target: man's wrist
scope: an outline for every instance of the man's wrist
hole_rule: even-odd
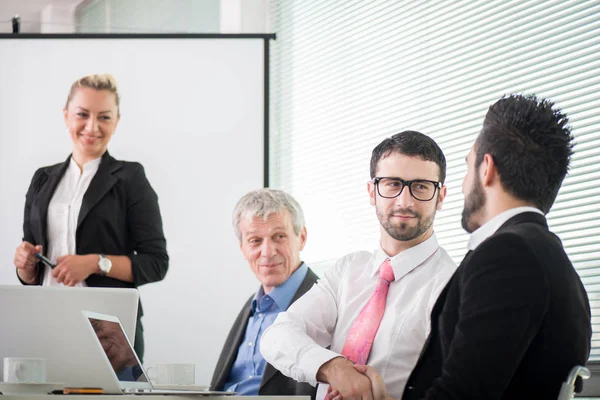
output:
[[[349,367],[352,368],[352,363],[343,356],[338,356],[328,361],[321,366],[317,372],[316,378],[320,382],[326,383],[330,383],[332,376],[345,367]]]

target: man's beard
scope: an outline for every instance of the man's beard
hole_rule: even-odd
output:
[[[461,222],[463,229],[470,234],[481,226],[475,221],[473,219],[474,214],[482,210],[486,203],[486,197],[479,177],[476,173],[475,176],[472,189],[465,197]]]
[[[408,209],[398,208],[385,215],[377,211],[377,215],[381,225],[390,236],[396,240],[401,241],[410,241],[419,237],[429,230],[433,224],[435,213],[435,207],[434,211],[431,215],[424,217],[420,214],[409,208]],[[400,214],[412,216],[417,218],[417,224],[414,226],[410,226],[408,222],[399,221],[394,224],[391,220],[393,218],[393,214]],[[437,207],[437,199],[436,201],[436,209]]]

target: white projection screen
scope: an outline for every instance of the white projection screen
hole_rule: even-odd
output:
[[[164,281],[140,287],[145,316],[143,320],[146,343],[145,366],[161,363],[196,363],[196,384],[208,384],[227,332],[244,302],[259,286],[241,254],[231,224],[231,214],[236,201],[249,190],[267,186],[268,100],[268,47],[273,35],[18,35],[0,35],[0,203],[0,284],[18,284],[13,263],[14,253],[22,238],[22,223],[25,195],[35,169],[64,161],[71,152],[71,142],[64,124],[62,111],[71,83],[89,73],[110,73],[116,77],[121,95],[121,120],[108,149],[116,159],[141,162],[159,199],[170,260],[169,271]]]

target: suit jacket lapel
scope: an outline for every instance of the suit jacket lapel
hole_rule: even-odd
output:
[[[102,158],[100,165],[87,190],[83,198],[78,220],[77,229],[79,228],[91,210],[110,190],[118,180],[113,174],[121,168],[121,164],[109,155],[108,151],[106,151]]]
[[[309,268],[305,277],[292,299],[290,304],[293,304],[297,300],[309,290],[311,289],[314,284],[318,281],[318,276]]]
[[[452,284],[457,275],[458,271],[457,269],[445,287],[440,294],[432,310],[430,320],[432,325],[430,333],[428,336],[420,354],[417,364],[418,365],[423,356],[430,344],[431,337],[435,330],[436,332],[438,327],[434,325],[438,323],[439,317],[444,307],[447,293],[449,288]],[[497,231],[500,231],[518,223],[527,222],[534,222],[539,223],[547,227],[547,223],[544,216],[534,212],[526,212],[517,215],[511,218],[502,225]],[[473,252],[474,251],[468,250],[459,267],[467,263]]]
[[[416,365],[417,367],[424,356],[431,343],[432,335],[436,333],[438,329],[437,324],[439,321],[439,317],[444,307],[446,301],[446,297],[449,289],[453,283],[454,279],[458,279],[456,270],[444,288],[440,293],[433,308],[431,313],[430,318],[431,327],[430,332],[422,348],[418,359]],[[465,264],[473,252],[468,250],[460,265]]]
[[[36,205],[40,218],[37,235],[41,240],[40,244],[42,245],[44,251],[47,251],[47,238],[46,234],[47,230],[47,224],[48,208],[52,197],[70,162],[71,156],[69,156],[65,162],[57,165],[48,171],[48,179],[40,191],[38,196],[38,200]]]
[[[275,369],[271,364],[267,363],[265,367],[264,373],[261,382],[259,390],[265,385],[274,377],[278,370]]]
[[[304,279],[292,299],[291,304],[292,304],[310,289],[314,284],[318,278],[309,268]],[[260,386],[261,388],[268,383],[268,381],[274,377],[278,370],[274,368],[271,364],[267,363],[264,371]]]
[[[238,350],[246,331],[251,311],[251,302],[254,297],[251,297],[244,307],[242,312],[238,317],[238,321],[244,321],[244,323],[239,324],[234,340],[229,345],[227,349],[228,352],[217,379],[215,380],[216,384],[216,387],[221,387],[225,384],[237,355]]]

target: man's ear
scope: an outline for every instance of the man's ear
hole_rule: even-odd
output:
[[[438,202],[436,208],[439,212],[442,208],[442,205],[445,198],[447,194],[447,189],[446,185],[444,185],[439,189]]]
[[[369,201],[372,206],[374,206],[376,203],[375,185],[372,181],[368,181],[367,184],[367,188],[369,195]]]
[[[300,247],[300,251],[302,251],[306,243],[307,235],[307,231],[306,227],[303,227],[301,232],[300,233],[301,244]]]
[[[492,185],[498,177],[498,172],[493,158],[490,154],[486,153],[479,167],[478,173],[480,174],[480,178],[482,186],[486,187]]]

